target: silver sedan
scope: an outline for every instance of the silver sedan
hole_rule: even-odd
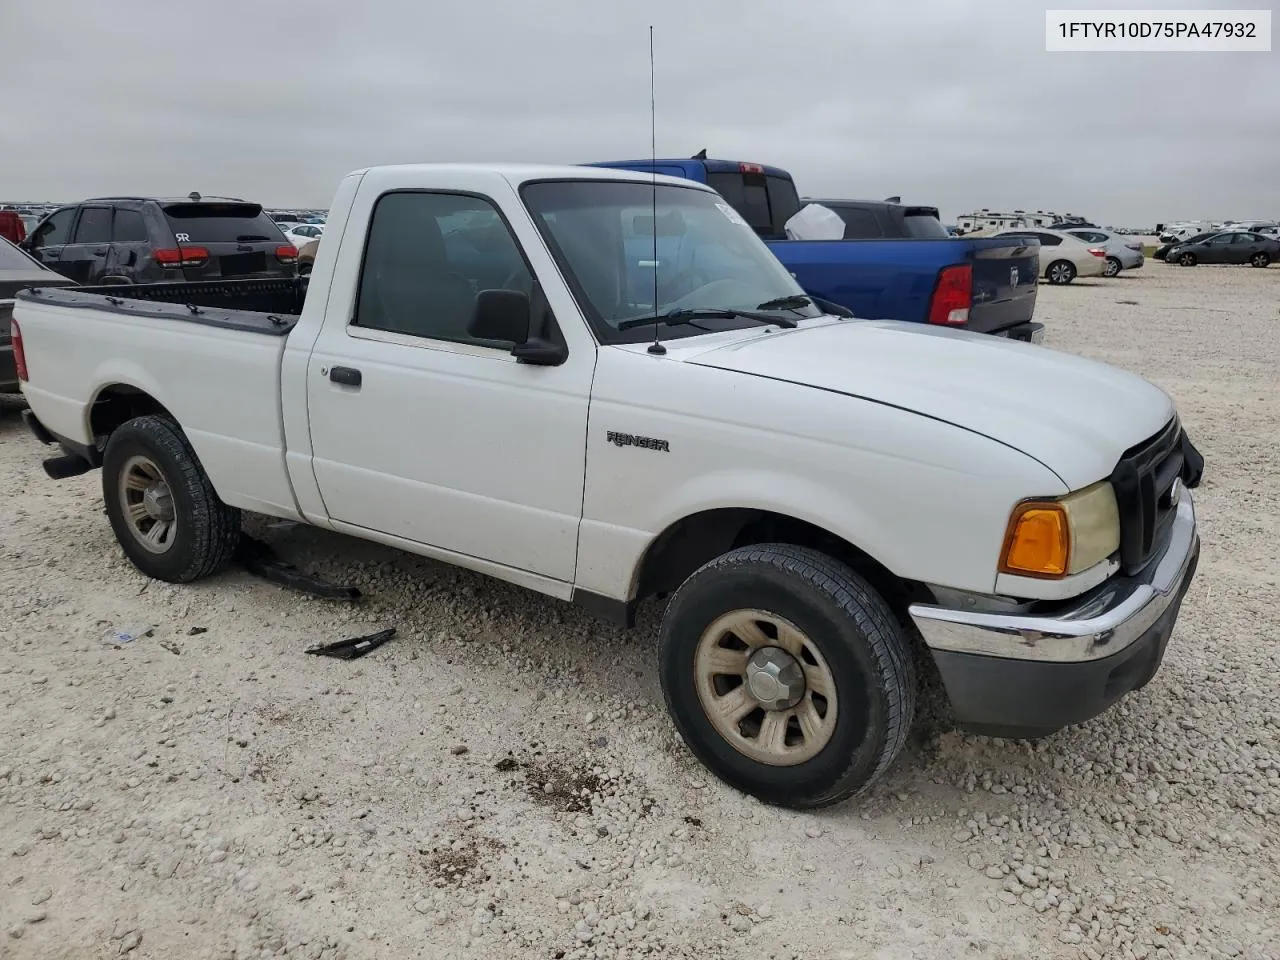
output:
[[[1103,276],[1114,277],[1124,270],[1135,269],[1143,266],[1145,260],[1141,241],[1097,228],[1073,228],[1065,231],[1077,238],[1094,245],[1103,247],[1106,252],[1106,263]]]

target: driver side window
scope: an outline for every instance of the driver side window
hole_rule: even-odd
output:
[[[57,211],[38,227],[32,236],[29,244],[33,249],[43,247],[66,244],[69,240],[70,228],[77,208],[73,207]]]
[[[386,193],[375,205],[369,231],[353,325],[431,339],[509,349],[510,345],[473,337],[468,330],[478,293],[485,290],[507,289],[533,293],[533,277],[512,234],[493,205],[486,199],[466,195],[409,191]]]

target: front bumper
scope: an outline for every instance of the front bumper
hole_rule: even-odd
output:
[[[1200,545],[1192,496],[1184,489],[1164,554],[1137,577],[1114,577],[1051,615],[1009,614],[968,611],[921,604],[912,605],[909,612],[933,655],[958,723],[975,732],[1008,737],[1037,737],[1099,715],[1126,694],[1144,686],[1157,672],[1186,591],[1198,565]]]

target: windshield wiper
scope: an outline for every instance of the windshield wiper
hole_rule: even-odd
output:
[[[623,331],[637,327],[657,323],[668,325],[677,325],[686,324],[698,319],[728,319],[741,318],[772,325],[789,328],[797,327],[796,321],[789,318],[772,316],[765,314],[729,308],[687,308],[670,310],[667,313],[644,317],[630,318],[619,323],[617,329]]]
[[[805,295],[790,295],[769,300],[758,305],[756,309],[760,310],[783,309],[796,309],[808,306],[814,302],[811,298]]]

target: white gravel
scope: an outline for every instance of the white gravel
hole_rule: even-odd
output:
[[[1131,276],[1039,291],[1049,346],[1109,360],[1142,373],[1173,392],[1208,468],[1198,495],[1205,553],[1162,670],[1152,684],[1097,721],[1030,746],[946,733],[913,747],[869,798],[820,814],[767,809],[718,784],[687,755],[666,719],[653,665],[655,610],[627,634],[547,599],[377,546],[288,525],[257,524],[256,530],[307,565],[367,590],[360,607],[307,599],[235,572],[185,589],[147,581],[122,559],[102,511],[97,475],[54,484],[40,471],[41,450],[10,414],[0,425],[0,952],[6,958],[552,958],[1167,958],[1280,958],[1280,704],[1277,699],[1280,454],[1280,268],[1175,268],[1152,262]],[[304,647],[393,624],[399,636],[359,662],[303,656]],[[155,626],[151,634],[119,648],[103,641],[112,627]]]

